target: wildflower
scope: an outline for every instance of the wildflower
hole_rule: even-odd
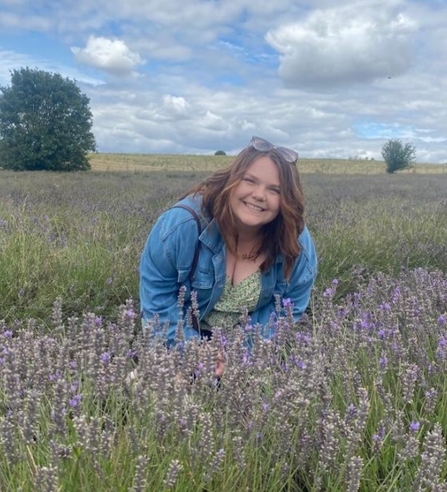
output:
[[[447,322],[447,317],[446,315],[442,315],[438,317],[437,321],[440,326],[441,324],[441,326],[446,324]]]
[[[197,370],[195,374],[198,375],[200,375],[203,371],[205,367],[205,366],[203,362],[200,362],[197,366]]]
[[[138,356],[138,354],[136,350],[129,349],[126,353],[126,358],[131,359],[132,359]]]
[[[412,421],[409,426],[411,431],[413,432],[417,432],[420,428],[420,422],[416,421]]]
[[[346,475],[347,475],[346,480],[346,488],[347,492],[358,492],[360,485],[362,468],[363,464],[363,459],[358,456],[353,456],[349,461],[347,466]]]
[[[164,482],[165,488],[169,489],[173,488],[177,480],[179,474],[183,468],[183,467],[179,460],[173,459],[175,460],[172,460]]]
[[[69,405],[73,408],[77,407],[79,404],[82,398],[82,395],[80,394],[78,394],[73,397],[74,398],[69,399]]]
[[[284,308],[288,307],[292,307],[293,305],[293,304],[290,298],[286,298],[282,300],[282,304]]]
[[[135,317],[135,311],[132,309],[127,309],[125,312],[126,317],[132,319]]]
[[[105,364],[108,364],[110,362],[111,358],[111,356],[109,352],[103,352],[100,357],[102,362]]]
[[[357,410],[356,406],[352,403],[348,405],[347,412],[349,418],[354,418],[357,414]]]

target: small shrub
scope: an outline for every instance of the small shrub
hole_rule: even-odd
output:
[[[412,167],[412,161],[414,161],[416,157],[416,149],[412,144],[408,143],[404,145],[400,140],[396,139],[394,140],[390,140],[383,145],[382,150],[382,155],[386,163],[386,169],[387,173],[392,174],[400,170],[410,168]]]

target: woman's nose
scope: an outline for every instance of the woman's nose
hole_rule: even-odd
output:
[[[264,188],[259,186],[254,189],[252,194],[254,199],[255,199],[258,201],[264,201],[265,199],[265,190],[263,189]]]

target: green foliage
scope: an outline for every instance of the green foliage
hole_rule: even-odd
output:
[[[206,175],[198,172],[90,173],[44,173],[28,172],[17,173],[0,170],[0,319],[10,320],[30,318],[48,320],[54,300],[59,294],[64,300],[64,315],[71,316],[90,311],[110,317],[127,298],[138,299],[138,262],[151,225],[163,209],[174,202],[181,193]],[[339,282],[337,291],[340,295],[356,291],[358,281],[378,271],[396,275],[404,267],[447,268],[447,215],[445,211],[445,190],[447,186],[447,174],[419,175],[405,174],[398,180],[390,180],[383,174],[372,176],[358,176],[318,174],[302,176],[307,198],[306,221],[314,238],[319,256],[318,287],[327,286],[335,277]]]
[[[19,171],[28,170],[76,171],[91,169],[86,153],[95,150],[95,139],[91,131],[92,123],[92,114],[89,107],[89,98],[80,91],[75,82],[60,75],[34,69],[22,68],[11,72],[11,87],[0,87],[0,160],[2,168]]]
[[[416,149],[412,144],[408,143],[404,145],[398,138],[393,140],[390,140],[383,145],[382,150],[382,155],[386,163],[386,169],[387,173],[392,174],[397,171],[409,168],[412,166],[412,161],[414,161],[416,157]]]
[[[217,151],[216,151],[214,155],[221,155],[225,156],[226,154],[223,150],[219,150]]]

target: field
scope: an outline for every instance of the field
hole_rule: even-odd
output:
[[[447,389],[447,174],[445,166],[418,165],[410,172],[386,176],[383,163],[371,161],[299,161],[307,203],[306,220],[315,240],[321,261],[310,312],[295,326],[284,311],[278,322],[276,339],[265,341],[252,330],[253,350],[245,349],[247,331],[219,334],[202,350],[196,343],[168,354],[159,343],[150,346],[138,326],[138,262],[146,237],[156,217],[193,183],[230,160],[225,157],[91,155],[93,172],[68,174],[0,172],[0,491],[165,491],[190,492],[446,491]],[[212,370],[217,350],[225,350],[228,359],[223,379],[217,383]]]
[[[93,171],[124,171],[128,172],[143,171],[194,171],[207,172],[216,170],[231,163],[233,156],[195,155],[181,155],[127,154],[93,154],[89,157]],[[382,161],[345,159],[313,159],[299,158],[298,165],[301,173],[358,174],[384,174],[386,164]],[[447,165],[421,164],[416,163],[412,168],[404,171],[404,173],[429,174],[447,173]]]

